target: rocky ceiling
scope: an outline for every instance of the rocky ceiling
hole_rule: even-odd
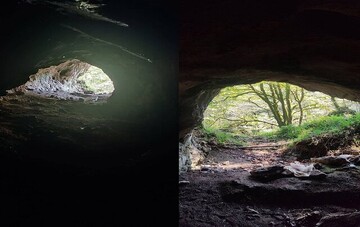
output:
[[[257,82],[263,80],[271,80],[288,82],[302,86],[310,90],[316,90],[336,96],[360,101],[360,62],[360,2],[355,0],[345,0],[341,1],[331,0],[314,1],[310,0],[276,0],[272,1],[260,0],[241,0],[235,1],[227,0],[189,1],[181,1],[181,13],[182,17],[180,47],[180,77],[179,81],[180,109],[180,138],[201,122],[203,113],[207,105],[216,94],[220,88],[231,85]]]
[[[174,79],[178,72],[177,16],[173,5],[165,1],[134,0],[126,3],[114,0],[93,0],[89,1],[75,0],[17,0],[8,2],[4,5],[0,19],[2,34],[0,38],[0,55],[2,62],[0,69],[0,95],[5,95],[7,90],[25,83],[31,74],[35,74],[39,69],[61,64],[69,60],[77,59],[100,68],[110,77],[114,84],[115,90],[109,102],[110,104],[103,107],[125,121],[138,121],[143,118],[147,125],[152,121],[161,128],[156,132],[167,131],[174,131],[177,106],[174,102],[177,96],[177,84]],[[163,121],[174,123],[165,129],[161,126]]]
[[[165,0],[133,0],[129,1],[107,0],[13,0],[2,3],[0,17],[0,159],[1,185],[0,189],[1,213],[0,226],[31,226],[35,225],[56,226],[74,225],[119,226],[129,222],[134,226],[171,226],[167,213],[172,212],[177,213],[176,201],[177,177],[177,166],[168,160],[177,160],[177,118],[176,111],[178,63],[177,5]],[[25,83],[26,92],[34,88],[34,84],[42,83],[36,90],[57,92],[75,77],[68,77],[84,62],[100,68],[112,80],[115,90],[105,103],[99,102],[95,104],[66,100],[48,99],[39,96],[14,94],[6,95],[6,91]],[[164,173],[169,174],[173,168],[174,175],[165,181]],[[36,74],[41,67],[47,76]],[[48,76],[47,72],[54,73],[54,79]],[[161,208],[152,209],[155,203]],[[80,92],[74,90],[69,95]]]

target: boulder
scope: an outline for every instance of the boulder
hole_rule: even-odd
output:
[[[264,181],[271,180],[277,179],[285,176],[283,174],[284,170],[284,166],[278,165],[274,165],[276,166],[264,167],[258,168],[250,172],[252,178]]]
[[[328,156],[317,158],[312,158],[311,161],[313,162],[322,164],[333,167],[341,167],[350,164],[350,158],[354,156],[350,155],[340,155],[338,156]]]

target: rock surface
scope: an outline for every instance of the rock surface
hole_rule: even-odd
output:
[[[255,181],[250,177],[250,170],[259,165],[253,158],[249,162],[249,157],[256,157],[260,154],[263,159],[262,163],[266,167],[265,159],[276,166],[275,170],[281,169],[280,161],[286,166],[293,161],[276,159],[276,151],[269,151],[265,153],[260,150],[238,150],[232,149],[212,150],[203,162],[208,164],[202,165],[208,171],[199,171],[195,170],[181,173],[178,181],[187,181],[191,184],[182,184],[179,188],[179,201],[180,221],[179,226],[267,226],[313,226],[359,226],[358,212],[360,199],[360,177],[358,169],[335,169],[324,178],[306,177],[284,177],[265,182]],[[230,162],[226,165],[221,164],[226,160]]]
[[[358,227],[360,222],[360,212],[356,212],[352,213],[348,213],[344,214],[342,213],[338,213],[330,214],[320,219],[320,220],[316,225],[316,227],[336,227],[340,226],[353,227]]]
[[[185,139],[184,141],[179,143],[179,172],[187,171],[195,168],[202,162],[205,157],[203,150],[201,150],[201,146],[198,143],[196,138],[193,134],[189,134]]]
[[[51,66],[47,68],[39,69],[37,73],[30,76],[28,81],[22,85],[7,91],[8,94],[16,94],[35,95],[43,97],[70,100],[96,100],[110,97],[112,93],[115,89],[113,83],[109,77],[99,68],[78,60],[74,58],[73,60],[69,60],[56,66]]]
[[[354,0],[338,1],[329,0],[319,1],[272,1],[252,0],[226,1],[214,0],[209,2],[204,0],[196,1],[184,0],[181,5],[182,15],[182,23],[180,35],[180,76],[179,80],[180,104],[180,138],[202,121],[202,113],[212,98],[216,95],[218,90],[227,86],[246,84],[267,80],[287,82],[301,86],[306,89],[320,91],[331,95],[354,100],[360,100],[359,84],[360,86],[359,69],[360,46],[359,39],[360,35],[359,28],[360,6],[359,2]]]

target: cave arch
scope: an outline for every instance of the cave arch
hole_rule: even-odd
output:
[[[360,93],[359,67],[358,60],[360,55],[359,32],[356,28],[359,23],[359,13],[353,10],[359,5],[354,2],[337,2],[326,0],[321,2],[301,1],[281,1],[269,2],[258,0],[250,1],[244,0],[230,3],[216,0],[211,2],[200,2],[185,1],[180,8],[185,12],[182,21],[180,44],[180,122],[180,138],[184,137],[194,127],[200,123],[201,115],[207,104],[216,95],[217,89],[227,86],[258,82],[264,80],[286,82],[301,86],[309,90],[317,90],[327,94],[356,101],[359,101]]]
[[[253,70],[245,72],[243,70],[239,70],[236,74],[232,72],[221,76],[224,78],[214,78],[208,81],[200,82],[193,86],[188,86],[195,83],[187,83],[187,87],[180,87],[180,130],[179,135],[180,139],[184,138],[187,133],[191,132],[192,129],[200,125],[203,119],[203,114],[211,100],[218,94],[221,89],[230,86],[236,85],[251,84],[266,80],[268,81],[285,82],[293,84],[304,88],[310,91],[318,91],[330,95],[355,101],[360,101],[360,91],[352,86],[339,83],[314,76],[306,76],[259,70]]]

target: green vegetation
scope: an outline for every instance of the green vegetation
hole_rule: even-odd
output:
[[[241,146],[245,145],[245,139],[248,137],[243,137],[240,135],[236,135],[232,133],[223,131],[221,130],[208,127],[207,128],[203,128],[203,132],[205,136],[206,136],[208,140],[215,140],[215,142],[222,145],[229,144],[239,145]]]
[[[360,128],[360,113],[355,115],[349,116],[336,115],[320,117],[321,118],[307,122],[300,126],[295,126],[291,125],[282,127],[277,130],[270,132],[260,134],[258,135],[266,138],[292,140],[293,142],[297,142],[308,139],[312,137],[326,135],[330,134],[335,136],[341,134],[347,130],[352,130]]]
[[[203,129],[204,133],[207,137],[212,138],[219,144],[233,144],[244,145],[248,139],[255,136],[266,139],[281,140],[288,140],[296,142],[323,135],[335,135],[343,133],[346,130],[352,128],[360,128],[360,107],[359,103],[343,99],[335,98],[319,92],[311,92],[297,86],[284,83],[266,82],[262,82],[257,84],[228,87],[222,90],[217,97],[215,97],[208,107],[204,114]]]

